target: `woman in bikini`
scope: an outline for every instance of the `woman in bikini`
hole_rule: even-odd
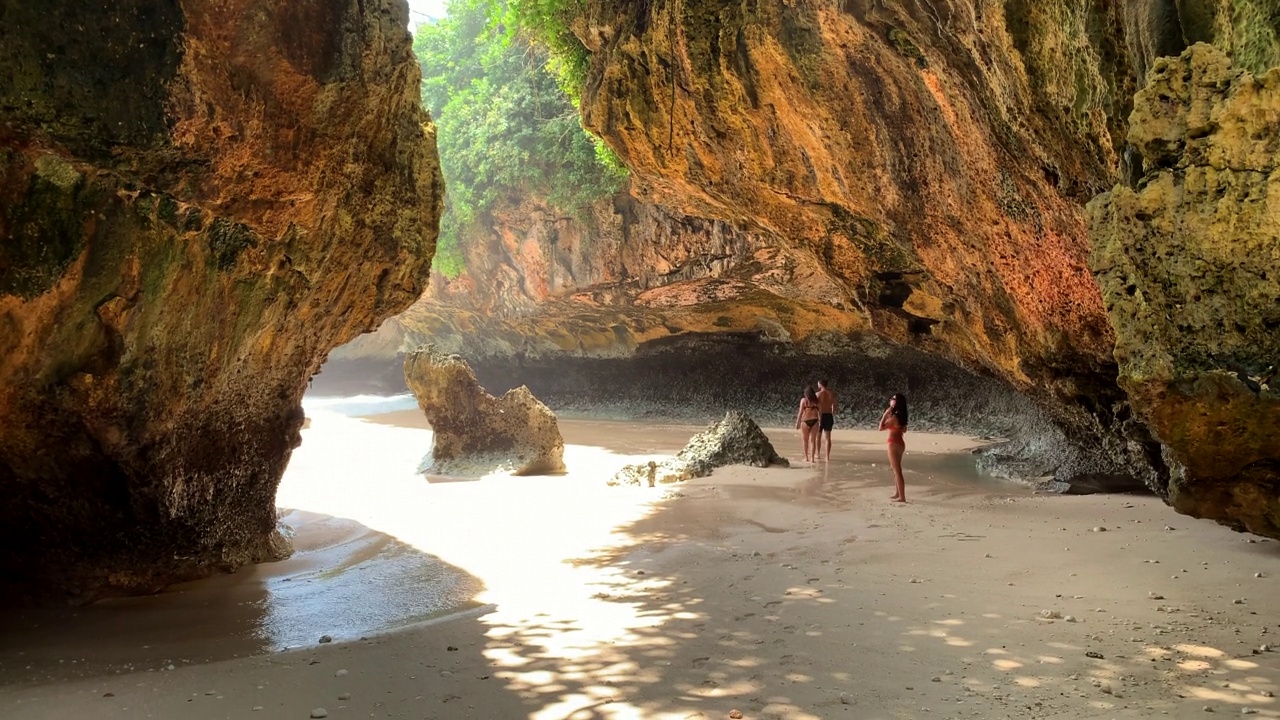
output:
[[[891,497],[892,501],[905,503],[905,482],[902,470],[902,459],[905,449],[904,435],[908,422],[907,400],[904,394],[896,394],[889,400],[889,406],[883,414],[879,424],[879,430],[889,432],[888,439],[888,453],[890,465],[893,471],[896,487],[896,494]]]
[[[820,433],[816,427],[820,417],[819,403],[816,393],[811,386],[806,386],[803,391],[795,427],[801,431],[805,462],[813,462],[817,455],[817,446]]]

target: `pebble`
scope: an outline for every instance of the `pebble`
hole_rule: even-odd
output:
[[[440,676],[443,677],[450,677],[454,674],[450,671],[446,670],[442,671],[441,670]]]
[[[263,710],[263,706],[255,706],[252,708],[252,712],[259,712]]]
[[[1061,613],[1057,611],[1045,609],[1040,612],[1040,617],[1047,619],[1061,619],[1062,617]]]
[[[328,718],[328,711],[324,708],[320,707],[312,710],[309,717],[313,719]]]
[[[1264,573],[1260,572],[1253,573],[1255,578],[1263,578],[1265,577]]]
[[[921,580],[913,577],[914,578],[910,578],[909,583],[915,584],[921,582]]]
[[[1067,615],[1063,618],[1066,622],[1070,623],[1074,623],[1077,622],[1077,618],[1071,615]]]
[[[323,644],[332,642],[332,637],[326,634],[321,636],[318,641],[319,643]]]
[[[1205,706],[1202,708],[1204,712],[1214,712],[1213,708],[1210,706]]]
[[[1165,596],[1152,592],[1148,593],[1150,599],[1157,600],[1163,600]]]
[[[1242,707],[1241,710],[1241,714],[1252,715],[1250,714],[1255,714],[1258,712],[1254,709],[1249,707]]]
[[[351,698],[351,693],[340,693],[337,699],[340,701],[345,701]]]
[[[854,704],[853,699],[849,696],[847,692],[841,692],[839,699],[842,704]]]
[[[728,716],[731,720],[741,720],[743,717],[743,713],[735,708],[734,710],[731,710]]]
[[[1260,693],[1263,697],[1267,697],[1270,698],[1274,697],[1274,693],[1272,691],[1268,690],[1264,690]]]
[[[1093,528],[1092,527],[1092,532],[1104,532],[1108,529],[1102,526],[1097,526]]]
[[[1232,603],[1238,605],[1246,604],[1245,603],[1245,599],[1243,598],[1236,598],[1238,599],[1233,599]]]
[[[937,676],[935,676],[931,678],[931,682],[942,682],[941,677]]]
[[[335,677],[344,677],[348,675],[348,670],[344,669],[340,669],[335,672]]]

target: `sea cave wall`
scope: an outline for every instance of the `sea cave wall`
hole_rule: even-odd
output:
[[[633,169],[641,196],[688,212],[756,228],[814,256],[881,336],[995,375],[1040,401],[1075,440],[1136,475],[1182,510],[1267,534],[1277,534],[1276,447],[1269,434],[1275,405],[1260,390],[1274,338],[1262,334],[1274,297],[1274,282],[1222,280],[1230,271],[1259,271],[1224,259],[1226,253],[1249,253],[1260,265],[1276,255],[1275,217],[1265,212],[1266,182],[1216,179],[1207,189],[1190,169],[1202,147],[1236,142],[1251,164],[1223,167],[1265,177],[1279,129],[1266,111],[1266,92],[1221,89],[1240,72],[1263,73],[1280,62],[1280,10],[1253,0],[1140,0],[1118,3],[945,0],[927,3],[869,0],[757,2],[671,1],[641,5],[588,1],[572,25],[591,62],[582,103],[583,120]],[[1250,316],[1201,336],[1196,323],[1160,323],[1160,348],[1135,352],[1157,312],[1181,310],[1183,301]],[[1196,72],[1161,60],[1197,43],[1212,44],[1227,69],[1198,96],[1169,81]],[[1128,272],[1155,305],[1116,301],[1116,276]],[[1145,374],[1145,354],[1172,357],[1173,372]],[[1168,217],[1200,218],[1181,226],[1149,220],[1150,207],[1162,203]],[[1147,294],[1154,277],[1182,274],[1165,295]],[[1231,139],[1203,116],[1251,116],[1231,124]],[[1110,200],[1100,200],[1091,238],[1087,202],[1118,185]],[[1239,460],[1212,464],[1230,434]],[[1202,341],[1218,336],[1231,351],[1204,352]],[[1206,220],[1207,215],[1238,211],[1247,221]],[[1146,251],[1125,247],[1131,237],[1146,238]],[[1231,434],[1252,419],[1258,429]],[[1259,225],[1241,235],[1243,221]],[[1264,78],[1243,85],[1270,87]]]
[[[290,551],[276,529],[275,489],[302,426],[301,395],[329,351],[410,304],[422,293],[433,249],[443,193],[431,123],[418,101],[419,71],[411,54],[404,0],[378,0],[357,4],[310,0],[289,3],[125,0],[103,4],[4,0],[0,13],[0,206],[0,508],[0,575],[27,590],[37,587],[86,597],[154,589],[173,581],[279,556]]]

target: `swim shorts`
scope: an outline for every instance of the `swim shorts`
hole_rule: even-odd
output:
[[[823,431],[832,431],[834,424],[834,415],[831,413],[823,413],[821,416],[821,422],[820,429]]]

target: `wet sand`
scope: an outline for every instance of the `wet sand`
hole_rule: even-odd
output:
[[[697,427],[565,421],[567,476],[428,483],[411,474],[430,439],[416,411],[364,420],[315,416],[281,488],[280,504],[305,511],[298,542],[319,551],[154,597],[126,600],[138,609],[111,608],[79,631],[62,626],[0,636],[0,716],[7,718],[162,718],[305,717],[320,706],[332,717],[475,718],[723,718],[736,708],[747,718],[1077,718],[1204,717],[1204,709],[1280,718],[1280,653],[1253,651],[1280,638],[1280,546],[1175,514],[1149,496],[1047,496],[977,473],[966,438],[909,434],[906,467],[910,505],[893,506],[881,435],[838,430],[833,462],[782,469],[727,468],[704,480],[659,488],[607,488],[602,480],[622,463],[677,450]],[[243,638],[244,614],[267,628],[261,595],[285,584],[283,577],[310,578],[316,590],[277,621],[292,630]],[[389,546],[424,562],[393,580],[373,576],[345,592],[333,580],[396,565],[377,560]],[[425,607],[447,619],[365,635],[369,611],[388,627],[410,622]],[[137,647],[150,626],[175,628],[164,651]],[[433,572],[458,581],[461,592],[427,600]],[[771,428],[769,434],[783,455],[798,456],[798,433]],[[41,653],[44,675],[15,666],[16,652]],[[80,658],[92,658],[82,678],[56,669]],[[399,586],[410,600],[398,606],[380,594]],[[282,652],[285,637],[310,636],[307,646]],[[191,660],[170,670],[156,660],[175,655]],[[333,644],[315,644],[321,632],[333,635]]]

